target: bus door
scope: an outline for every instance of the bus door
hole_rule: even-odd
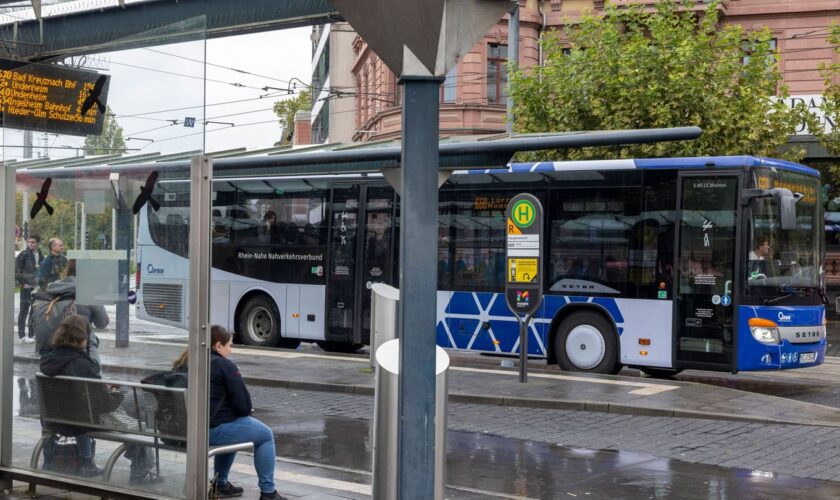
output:
[[[327,299],[328,341],[345,342],[361,344],[369,344],[370,328],[371,285],[378,282],[394,284],[394,192],[392,188],[382,185],[341,184],[333,187],[332,219],[330,232]]]
[[[677,244],[677,286],[674,304],[674,336],[675,368],[695,368],[729,370],[733,363],[733,349],[736,284],[735,275],[738,204],[738,178],[735,174],[680,174],[679,185],[679,234]]]

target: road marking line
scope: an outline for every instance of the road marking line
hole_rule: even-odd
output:
[[[341,491],[345,491],[372,496],[372,489],[370,485],[332,479],[321,476],[316,476],[285,471],[275,468],[275,476],[279,477],[278,482],[288,482],[331,489]],[[447,488],[481,495],[485,497],[491,497],[515,500],[538,500],[535,498],[509,494],[455,485],[447,484]],[[252,465],[239,463],[234,463],[232,469],[241,474],[252,477],[256,476]],[[341,470],[371,476],[370,472],[341,468]],[[317,464],[310,465],[317,468],[334,469],[337,467],[325,466]],[[288,460],[278,457],[278,461],[287,461],[293,463],[300,463],[294,460]]]
[[[535,373],[528,376],[534,378],[565,380],[612,385],[639,387],[639,388],[629,392],[630,394],[645,395],[654,395],[663,392],[679,389],[679,386],[673,385],[666,385],[624,381],[620,380],[608,380],[569,375]],[[466,367],[451,367],[452,370],[482,373],[491,373],[512,376],[518,376],[518,372],[487,369],[482,369]]]
[[[370,485],[354,483],[347,481],[338,480],[317,476],[296,473],[287,471],[279,468],[275,468],[275,476],[278,477],[278,482],[288,482],[320,487],[341,491],[351,492],[370,496],[373,493]],[[237,473],[253,477],[257,476],[252,465],[239,463],[234,463],[232,467]]]

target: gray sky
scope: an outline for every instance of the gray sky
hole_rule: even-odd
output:
[[[140,148],[142,152],[171,152],[202,148],[202,141],[206,140],[206,152],[244,147],[250,149],[269,147],[281,138],[281,129],[271,108],[278,99],[285,99],[286,93],[264,87],[287,89],[293,77],[309,84],[311,77],[311,27],[279,31],[109,53],[96,56],[109,61],[108,73],[111,79],[107,105],[115,112],[126,138],[137,138],[126,143],[129,148]],[[73,136],[35,133],[35,157],[44,155],[43,145],[51,146],[45,151],[53,158],[77,155],[76,150],[55,148],[66,146],[80,146],[85,139]],[[19,131],[5,129],[3,136],[5,146],[21,145],[23,134]],[[21,148],[7,147],[4,151],[4,159],[20,158]],[[184,117],[196,117],[196,128],[184,128]],[[210,123],[204,126],[202,120],[233,123],[233,127],[226,124]],[[166,120],[178,120],[176,126]],[[300,92],[301,84],[297,82],[296,91]],[[203,78],[205,70],[207,81],[205,86]],[[228,104],[214,104],[238,101]]]

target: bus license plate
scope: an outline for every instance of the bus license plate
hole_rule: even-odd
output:
[[[799,357],[800,363],[800,364],[805,363],[811,363],[815,362],[816,358],[816,352],[808,352],[804,353],[801,353]]]

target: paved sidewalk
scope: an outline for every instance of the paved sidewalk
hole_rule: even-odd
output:
[[[519,384],[517,369],[466,367],[451,368],[449,383],[450,401],[494,405],[573,410],[583,410],[636,415],[705,418],[765,423],[786,423],[840,427],[840,409],[722,387],[673,380],[665,381],[643,378],[581,374],[547,370],[529,374],[529,383]],[[249,384],[290,388],[362,394],[373,394],[374,377],[366,358],[294,350],[272,350],[237,346],[232,356]],[[100,350],[103,366],[116,378],[135,380],[152,371],[166,370],[183,349],[183,344],[140,337],[135,337],[128,348],[115,348],[112,337],[104,336]],[[31,345],[15,344],[15,361],[36,363],[38,358]],[[822,370],[835,370],[840,377],[840,364],[827,363]]]

